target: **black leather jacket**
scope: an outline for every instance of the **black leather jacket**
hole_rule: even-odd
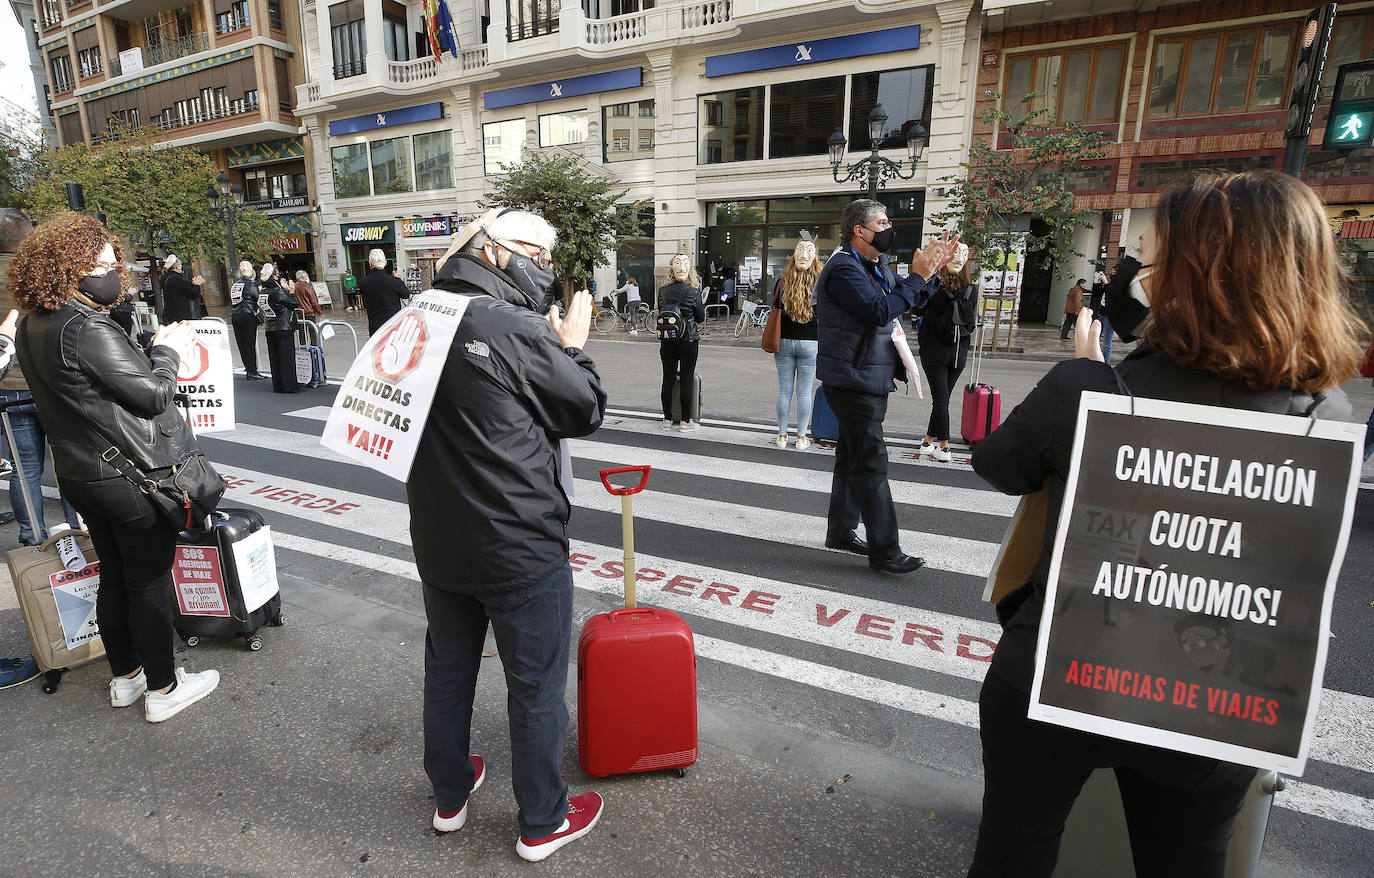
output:
[[[294,327],[294,310],[300,306],[295,296],[280,286],[277,280],[273,279],[261,284],[260,293],[265,294],[270,308],[275,312],[275,316],[268,319],[264,328],[268,331],[291,331]]]
[[[258,304],[259,284],[255,279],[241,277],[235,281],[235,285],[241,285],[241,297],[239,302],[233,306],[233,316],[238,317],[241,313],[252,317],[255,322],[260,311]]]
[[[174,402],[179,357],[169,346],[154,346],[149,357],[108,317],[72,299],[55,312],[41,311],[23,316],[17,332],[19,358],[50,444],[58,478],[82,482],[121,477],[116,469],[100,457],[112,444],[145,473],[174,464],[195,444]]]
[[[700,289],[693,287],[682,281],[676,281],[659,289],[658,306],[661,308],[667,305],[677,305],[683,317],[684,326],[681,341],[698,341],[700,336],[698,326],[705,321],[705,313]]]

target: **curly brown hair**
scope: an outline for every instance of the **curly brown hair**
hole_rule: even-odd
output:
[[[37,226],[21,243],[11,263],[7,278],[9,288],[17,306],[26,313],[41,310],[56,311],[76,294],[78,281],[86,275],[105,245],[112,244],[122,287],[126,282],[122,249],[117,239],[95,218],[83,213],[63,210]]]

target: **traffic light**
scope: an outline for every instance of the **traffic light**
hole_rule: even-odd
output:
[[[1335,85],[1323,141],[1323,149],[1349,149],[1374,145],[1374,61],[1364,60],[1341,65],[1335,78]]]
[[[1300,35],[1301,42],[1291,89],[1284,135],[1286,139],[1303,138],[1309,135],[1313,116],[1320,93],[1326,58],[1338,4],[1330,3],[1312,11],[1307,17]]]

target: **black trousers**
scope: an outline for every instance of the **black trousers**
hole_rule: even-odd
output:
[[[699,353],[699,341],[671,340],[660,341],[660,355],[663,373],[661,391],[661,399],[664,420],[672,419],[672,391],[675,380],[680,383],[679,398],[682,421],[691,420],[693,395],[694,375]]]
[[[424,762],[438,810],[448,813],[462,808],[476,778],[471,760],[471,722],[476,686],[488,624],[492,627],[506,680],[513,785],[523,837],[539,839],[557,830],[567,814],[567,785],[560,774],[569,716],[565,699],[573,614],[573,582],[571,568],[566,565],[515,592],[487,597],[458,595],[422,586],[428,626],[425,653],[424,714]]]
[[[936,439],[948,441],[950,437],[949,409],[951,395],[966,364],[971,336],[961,336],[957,346],[922,345],[919,354],[922,368],[930,388],[932,408],[926,434]]]
[[[983,812],[970,878],[1034,878],[1053,874],[1067,817],[1084,783],[1095,768],[1113,768],[1120,787],[1137,878],[1223,878],[1226,848],[1256,769],[1124,741],[1028,719],[1029,695],[989,671],[980,693],[980,720],[985,780]]]
[[[256,349],[256,341],[259,324],[256,318],[252,314],[242,311],[235,311],[231,319],[236,343],[246,374],[251,376],[259,374]]]
[[[1076,322],[1077,318],[1077,314],[1073,314],[1065,313],[1061,328],[1061,340],[1067,340],[1070,329]]]
[[[62,480],[63,495],[82,516],[101,566],[96,616],[112,674],[119,677],[143,666],[149,690],[163,688],[174,682],[172,582],[171,574],[176,534],[141,492],[123,477],[90,482]]]
[[[273,388],[273,392],[293,393],[298,391],[295,368],[294,333],[289,330],[268,330],[265,334]]]
[[[882,428],[888,404],[888,395],[843,390],[823,385],[823,391],[838,422],[838,436],[827,520],[827,540],[843,540],[863,519],[871,562],[892,559],[900,553],[897,519],[887,478],[888,458]]]

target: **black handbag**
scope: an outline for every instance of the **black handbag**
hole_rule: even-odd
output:
[[[178,532],[192,529],[196,522],[203,522],[215,509],[228,486],[199,448],[192,449],[177,464],[144,473],[116,448],[112,444],[102,455],[102,459],[113,466],[148,498],[164,519]]]

